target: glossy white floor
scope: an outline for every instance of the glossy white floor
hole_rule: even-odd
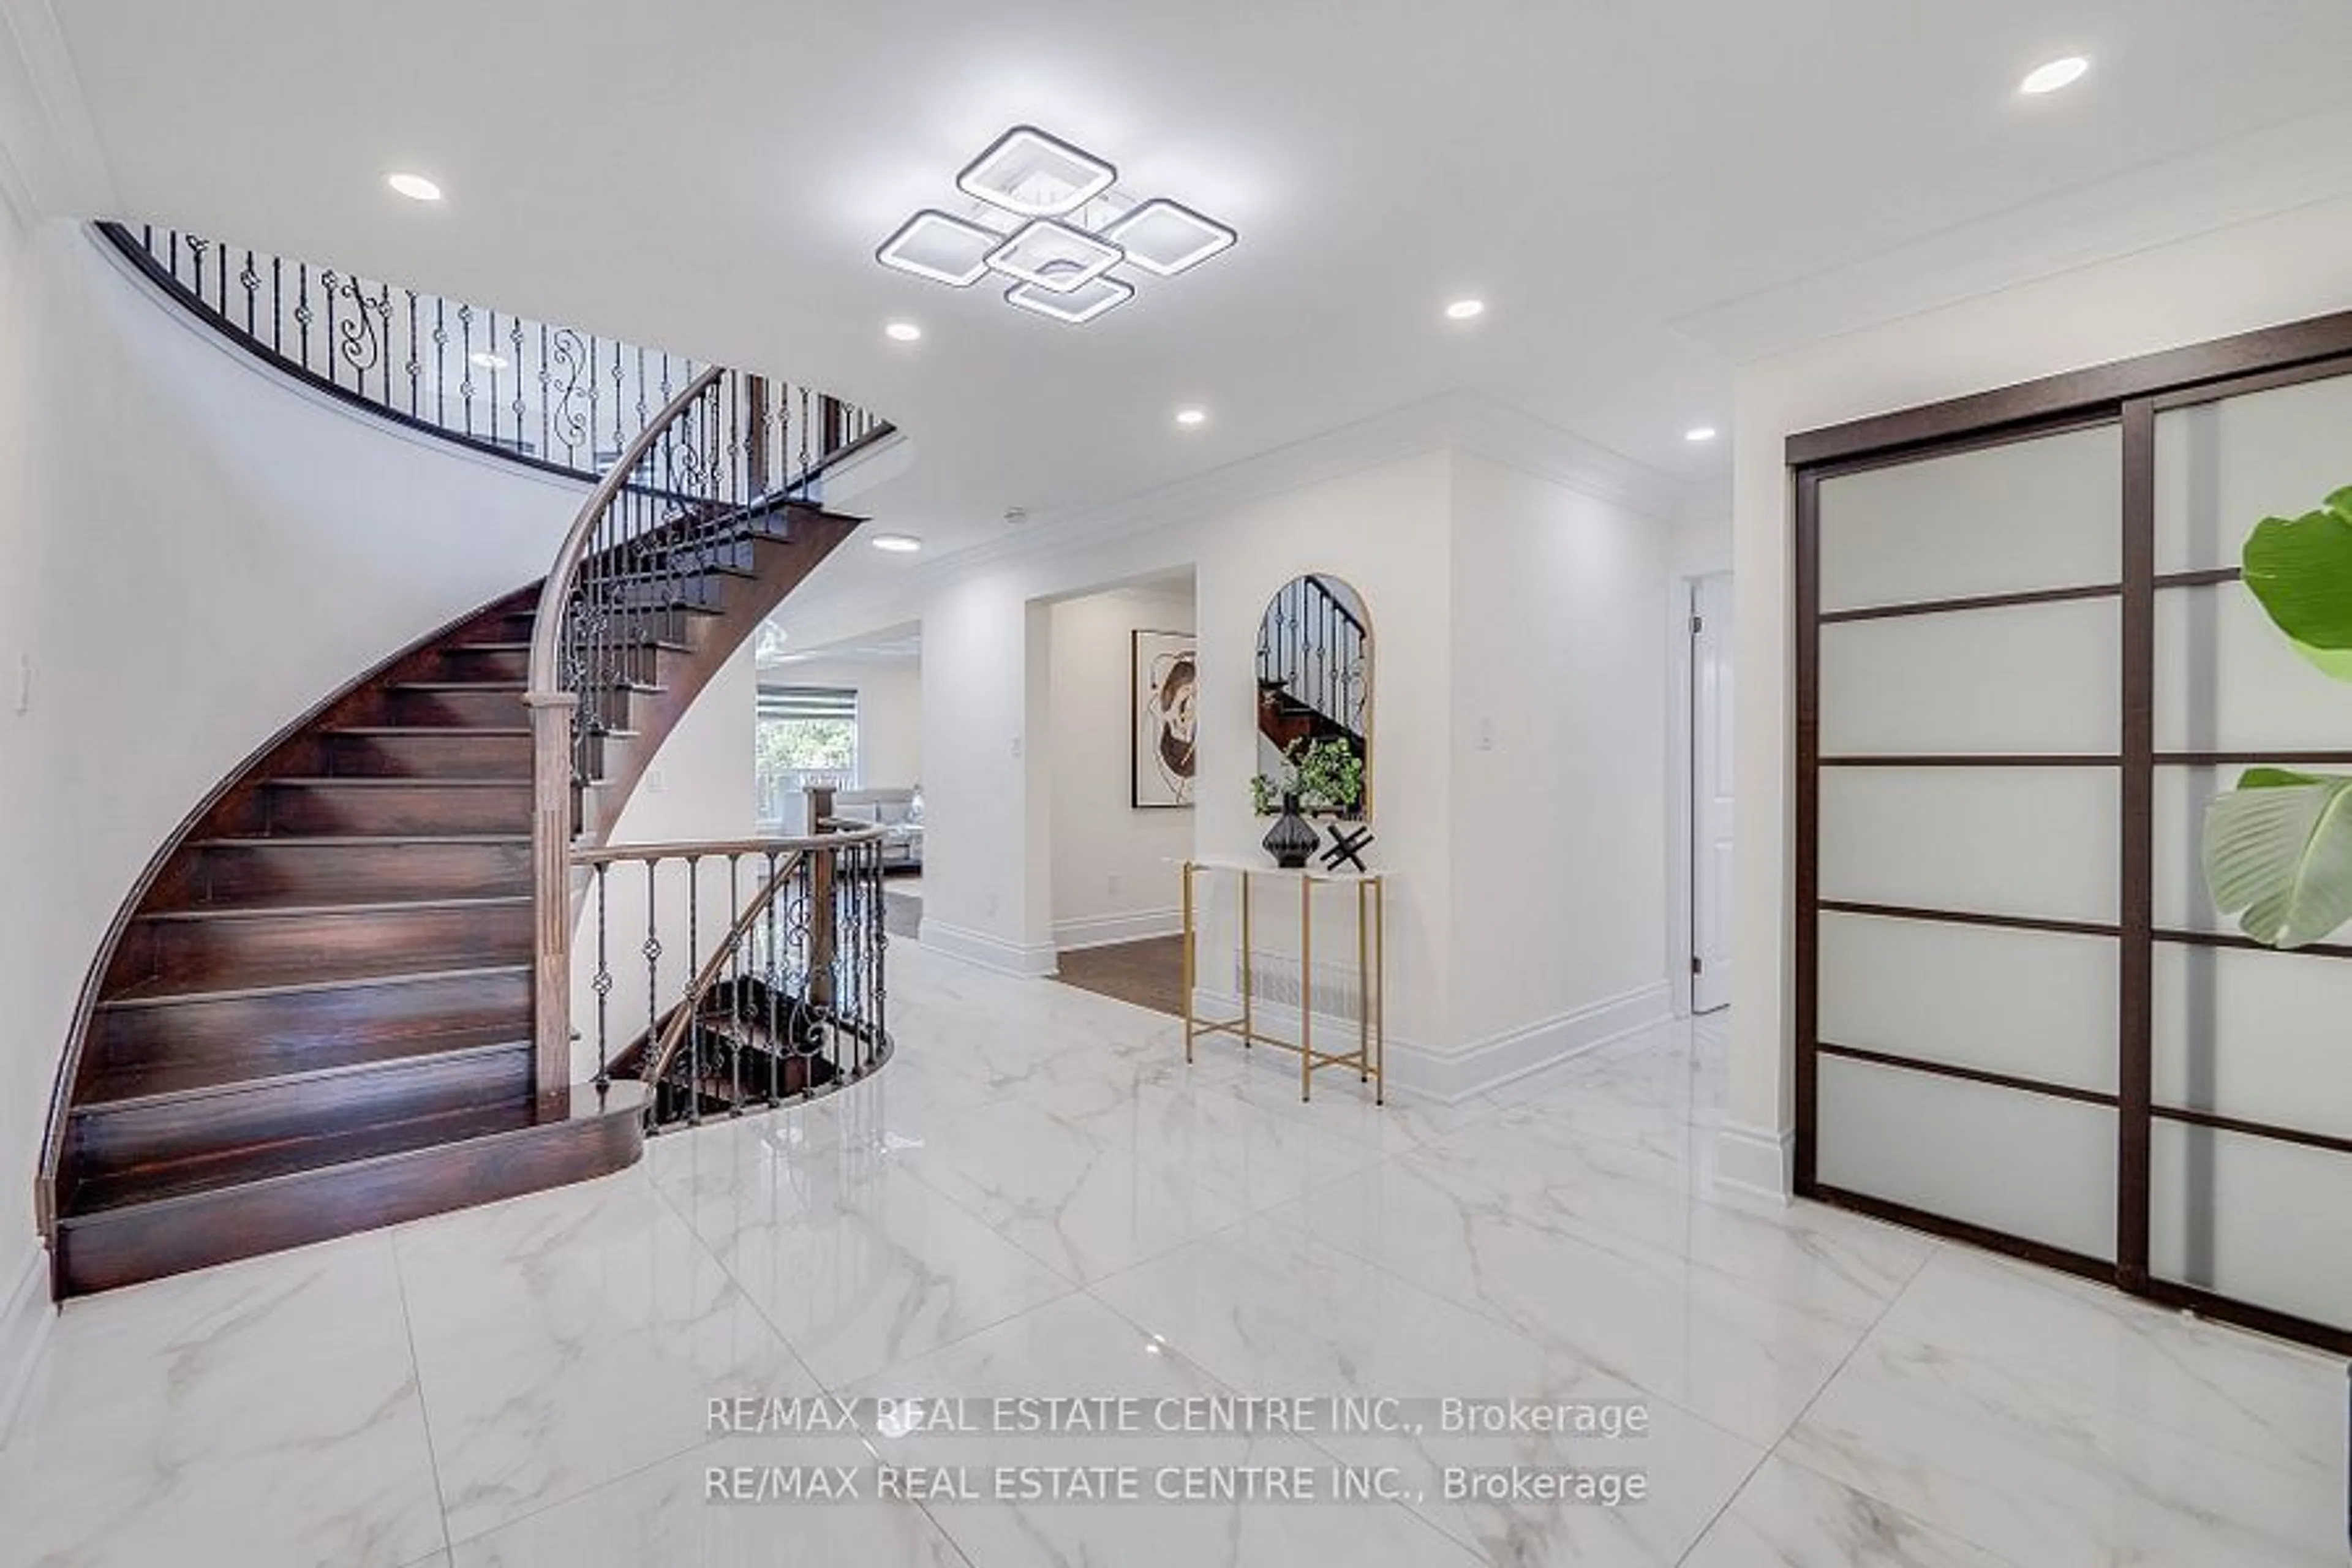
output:
[[[659,1140],[644,1167],[604,1182],[114,1294],[68,1310],[0,1466],[0,1563],[12,1564],[897,1565],[1685,1564],[1687,1568],[2343,1563],[2343,1363],[2147,1309],[2112,1294],[1837,1213],[1720,1201],[1706,1171],[1720,1043],[1707,1027],[1658,1030],[1465,1108],[1372,1107],[1336,1078],[1312,1106],[1224,1047],[1188,1072],[1170,1021],[1084,992],[979,973],[901,942],[893,951],[900,1058],[866,1087],[803,1109]],[[1651,1414],[1642,1436],[1059,1436],[712,1434],[709,1399],[835,1394],[1154,1396],[1204,1393],[1636,1401]],[[874,1464],[1391,1467],[1417,1500],[1345,1504],[730,1503],[705,1500],[712,1468]],[[1649,1497],[1622,1506],[1444,1502],[1439,1465],[1642,1472]]]

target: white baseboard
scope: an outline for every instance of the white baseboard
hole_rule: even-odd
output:
[[[1181,910],[1173,908],[1126,914],[1081,918],[1055,922],[1053,931],[1055,948],[1063,952],[1181,935],[1182,926]]]
[[[13,1268],[0,1278],[0,1443],[5,1442],[57,1312],[50,1298],[47,1252],[37,1238],[31,1238]]]
[[[1439,1051],[1391,1035],[1386,1043],[1386,1073],[1391,1089],[1446,1104],[1458,1102],[1585,1052],[1673,1019],[1670,987],[1664,982],[1487,1038],[1454,1051]],[[1252,1009],[1263,1031],[1295,1039],[1299,1016],[1296,1006],[1257,999]],[[1239,998],[1196,989],[1195,1013],[1207,1018],[1232,1018],[1240,1013]],[[1355,1020],[1317,1010],[1313,1022],[1318,1038],[1345,1043],[1355,1039]],[[1276,1067],[1287,1058],[1295,1073],[1295,1058],[1266,1053]]]
[[[1408,1070],[1408,1082],[1450,1103],[1496,1089],[1553,1065],[1674,1019],[1671,988],[1663,981],[1483,1039],[1452,1053],[1414,1052],[1421,1060]]]
[[[1715,1182],[1719,1184],[1787,1204],[1792,1192],[1793,1131],[1773,1132],[1727,1122],[1718,1129]]]
[[[993,936],[951,926],[926,915],[920,924],[918,940],[928,948],[977,966],[1025,978],[1043,978],[1056,973],[1056,951],[1052,944],[1031,946],[1006,942]]]

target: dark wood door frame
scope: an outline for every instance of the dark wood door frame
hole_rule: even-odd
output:
[[[2352,312],[2342,312],[1793,436],[1786,443],[1794,500],[1795,871],[1793,879],[1795,1157],[1797,1193],[2113,1283],[2130,1293],[2342,1353],[2352,1353],[2352,1331],[2153,1276],[2150,1267],[2153,1126],[2158,1119],[2348,1153],[2352,1140],[2157,1104],[2153,1082],[2155,953],[2159,944],[2254,949],[2244,938],[2156,928],[2154,784],[2159,766],[2287,760],[2288,754],[2161,753],[2155,749],[2156,616],[2159,593],[2234,582],[2235,569],[2158,574],[2156,553],[2156,421],[2158,412],[2311,380],[2352,374]],[[2113,1106],[2118,1125],[2116,1258],[2095,1258],[1822,1183],[1818,1174],[1821,1058],[1872,1060],[1883,1054],[1820,1037],[1820,918],[1825,910],[2113,937],[2119,950],[2117,1078],[2113,1094],[1918,1060],[1888,1061],[1906,1070],[2000,1082],[2006,1088]],[[2118,769],[2121,836],[2117,920],[2113,925],[1824,902],[1820,889],[1821,776],[1824,768],[1900,763],[1921,765],[2063,765]],[[1820,489],[1825,479],[2097,426],[2119,427],[2122,461],[2120,582],[1824,613],[1822,607]],[[1821,746],[1821,641],[1823,624],[2101,597],[2120,600],[2120,745],[2115,756],[1825,758]],[[2326,945],[2305,953],[2352,958],[2352,946]],[[2345,752],[2310,752],[2309,761],[2342,762]]]

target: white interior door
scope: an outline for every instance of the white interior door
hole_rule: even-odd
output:
[[[1733,787],[1732,579],[1727,574],[1702,578],[1693,585],[1691,680],[1692,724],[1692,894],[1693,1011],[1704,1013],[1729,1005],[1731,974],[1730,906]]]

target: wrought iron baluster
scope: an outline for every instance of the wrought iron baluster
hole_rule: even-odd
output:
[[[663,1066],[651,1055],[659,1038],[662,1011],[659,1005],[658,963],[663,949],[656,928],[659,904],[656,888],[657,857],[648,857],[645,862],[646,873],[646,937],[641,950],[646,959],[648,1011],[646,1070],[651,1082],[648,1092],[657,1106],[664,1088],[657,1076]]]
[[[593,872],[596,911],[596,965],[592,985],[596,1000],[596,1053],[597,1071],[593,1081],[600,1091],[609,1087],[609,1000],[614,983],[608,957],[608,912],[607,863],[598,862]]]

